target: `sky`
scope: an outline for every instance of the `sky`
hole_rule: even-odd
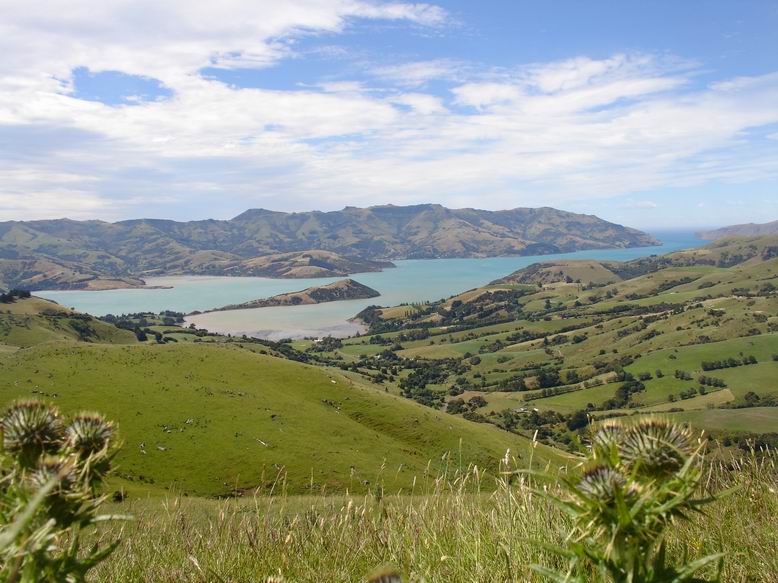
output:
[[[117,220],[144,217],[177,219],[230,218],[251,207],[285,211],[336,210],[351,205],[439,203],[447,206],[492,209],[550,206],[648,229],[714,226],[778,220],[778,0],[601,0],[455,0],[425,3],[367,0],[222,0],[216,3],[175,0],[0,0],[0,220],[59,218]]]

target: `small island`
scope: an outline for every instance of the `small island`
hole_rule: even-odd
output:
[[[352,279],[346,279],[320,286],[315,286],[299,291],[280,294],[264,299],[258,299],[238,304],[234,304],[202,312],[195,312],[192,314],[233,310],[250,309],[268,307],[306,305],[338,301],[374,298],[380,296],[379,292]]]

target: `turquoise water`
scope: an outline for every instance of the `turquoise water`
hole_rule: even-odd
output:
[[[360,329],[347,321],[366,306],[374,304],[389,306],[409,302],[433,301],[482,285],[536,262],[557,259],[625,260],[700,246],[705,243],[687,232],[654,232],[654,236],[663,241],[663,246],[640,248],[584,251],[554,255],[465,259],[409,260],[395,262],[398,267],[375,273],[356,274],[354,279],[379,291],[382,297],[305,306],[281,307],[211,313],[192,317],[187,320],[215,332],[255,335],[270,338],[352,334]],[[49,291],[36,294],[93,315],[118,314],[145,311],[157,312],[168,309],[183,312],[204,310],[324,284],[342,278],[329,278],[286,280],[244,277],[177,276],[147,279],[149,286],[171,286],[170,289],[143,289],[92,291]]]

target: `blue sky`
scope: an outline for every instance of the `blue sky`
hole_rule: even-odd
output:
[[[64,14],[55,1],[9,7],[0,30],[0,220],[67,217],[113,220],[149,216],[177,219],[228,218],[254,206],[288,211],[427,202],[492,209],[522,206],[554,206],[644,228],[707,226],[778,219],[778,34],[778,1],[665,1],[450,1],[423,4],[358,0],[228,0],[212,6],[169,0],[108,1],[100,3],[75,1]]]

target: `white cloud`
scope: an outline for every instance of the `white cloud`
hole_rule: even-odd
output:
[[[474,83],[469,83],[455,87],[452,91],[456,98],[455,102],[461,105],[474,107],[479,109],[500,104],[510,103],[518,101],[525,94],[521,88],[515,84],[487,82],[478,82]]]
[[[406,87],[420,87],[429,81],[441,79],[450,79],[456,77],[462,68],[462,64],[456,61],[445,59],[422,61],[383,66],[371,70],[374,76]]]
[[[416,112],[424,115],[445,113],[447,110],[440,98],[432,95],[417,93],[406,93],[400,95],[393,99],[394,103],[405,105],[409,107]]]
[[[630,200],[621,205],[621,208],[632,209],[644,209],[642,210],[654,209],[658,207],[657,203],[653,201],[647,200]]]
[[[364,91],[367,89],[363,83],[358,81],[342,81],[338,82],[329,82],[321,83],[317,86],[326,92],[333,93],[359,93]]]
[[[449,21],[449,14],[442,8],[435,5],[423,3],[406,3],[374,4],[362,2],[353,4],[353,15],[362,17],[376,19],[385,19],[406,20],[429,26],[443,25]]]
[[[441,8],[427,4],[377,3],[358,0],[287,0],[280,2],[269,0],[224,0],[220,2],[190,2],[183,0],[107,0],[100,2],[73,0],[65,8],[58,0],[44,0],[34,3],[4,2],[3,18],[0,22],[0,44],[5,55],[13,54],[14,58],[3,58],[2,70],[24,71],[32,69],[40,74],[67,77],[75,61],[97,70],[118,70],[126,73],[151,76],[167,82],[209,64],[230,66],[269,64],[285,51],[286,45],[279,39],[294,32],[342,30],[349,18],[393,19],[432,25],[444,22],[447,14]]]
[[[500,208],[611,196],[665,186],[699,185],[711,180],[738,182],[777,176],[778,149],[752,144],[749,132],[778,122],[778,74],[740,78],[707,86],[693,86],[694,71],[687,65],[646,55],[619,55],[599,60],[584,57],[551,63],[529,65],[498,74],[445,58],[368,69],[368,80],[330,81],[286,91],[234,87],[199,76],[198,69],[209,63],[225,67],[265,66],[294,51],[294,39],[301,34],[339,31],[357,18],[392,18],[424,26],[446,24],[446,12],[427,4],[392,4],[346,0],[292,0],[285,2],[227,0],[217,4],[142,1],[134,2],[75,2],[65,12],[46,2],[21,4],[5,11],[0,27],[0,218],[72,215],[109,217],[197,212],[200,216],[226,216],[250,206],[285,208],[332,208],[344,205],[436,201],[450,204]],[[117,107],[76,99],[71,92],[71,70],[79,66],[158,78],[174,92],[172,98]],[[424,85],[439,78],[453,85],[449,94],[431,93]],[[395,86],[372,86],[376,77]],[[638,208],[650,208],[649,201],[637,200]]]
[[[96,216],[105,215],[106,211],[110,212],[111,202],[96,194],[59,187],[43,192],[7,193],[0,193],[0,215],[17,220],[62,217],[77,219],[92,219]]]

